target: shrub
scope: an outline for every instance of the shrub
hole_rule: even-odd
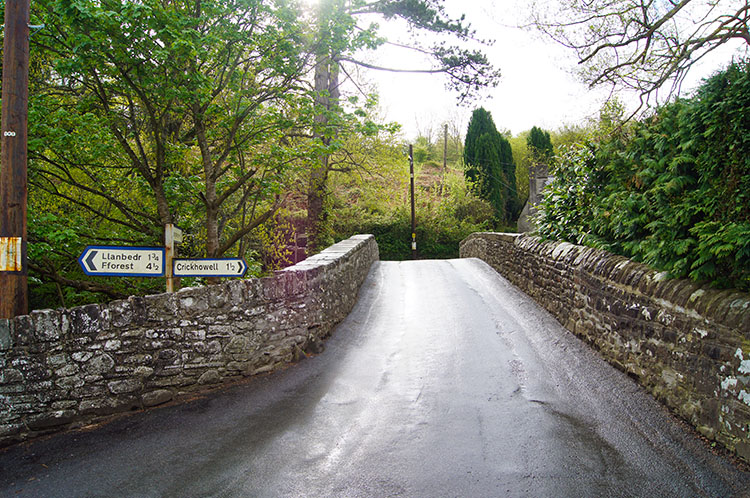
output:
[[[553,169],[555,178],[543,204],[539,232],[546,237],[563,239],[604,248],[666,271],[673,277],[687,277],[717,286],[750,290],[750,66],[746,63],[736,63],[706,81],[694,97],[663,106],[652,117],[625,127],[611,127],[594,135],[586,144],[573,146],[557,157]]]

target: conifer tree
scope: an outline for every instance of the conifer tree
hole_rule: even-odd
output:
[[[518,206],[519,202],[515,185],[515,163],[513,159],[511,146],[507,139],[498,132],[490,113],[482,108],[474,110],[467,130],[464,153],[465,176],[474,186],[476,192],[479,197],[488,201],[495,207],[496,217],[500,223],[505,223],[514,220],[519,212]]]
[[[551,157],[553,150],[550,135],[549,133],[535,126],[531,130],[527,138],[527,146],[531,153],[534,160],[547,160]]]

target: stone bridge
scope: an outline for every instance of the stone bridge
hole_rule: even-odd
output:
[[[379,253],[373,236],[359,235],[343,241],[308,259],[266,278],[232,281],[220,285],[63,310],[44,310],[11,320],[0,321],[0,444],[4,446],[41,435],[83,426],[117,414],[147,408],[182,399],[233,380],[269,372],[321,350],[321,342],[354,306],[358,291]],[[478,233],[461,243],[461,257],[482,259],[547,310],[563,325],[595,348],[606,360],[633,378],[707,438],[716,440],[746,460],[750,460],[750,295],[705,289],[683,280],[670,280],[646,267],[602,251],[515,234]]]

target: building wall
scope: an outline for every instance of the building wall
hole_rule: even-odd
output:
[[[538,212],[538,207],[543,199],[543,191],[546,186],[550,184],[553,178],[549,174],[549,166],[543,163],[532,163],[529,173],[529,197],[526,202],[519,217],[517,224],[518,231],[525,233],[533,231],[537,228],[534,219]]]
[[[346,316],[355,303],[358,290],[374,261],[378,260],[378,249],[373,235],[359,235],[341,242],[306,260],[266,278],[237,280],[213,286],[183,289],[173,294],[161,294],[69,309],[36,311],[12,320],[0,320],[0,446],[43,434],[87,424],[115,413],[145,408],[168,402],[188,393],[227,381],[270,371],[319,349],[321,340]]]
[[[704,288],[690,281],[670,279],[646,266],[606,252],[562,242],[543,242],[539,238],[516,234],[476,233],[461,242],[460,257],[476,257],[485,261],[550,312],[568,329],[595,347],[607,361],[627,373],[704,435],[720,442],[750,462],[750,294]]]

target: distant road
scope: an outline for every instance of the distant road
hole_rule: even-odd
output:
[[[0,452],[0,496],[347,497],[647,496],[749,496],[750,476],[712,454],[628,377],[612,368],[529,299],[480,260],[382,262],[374,264],[353,312],[334,332],[323,353],[275,374],[250,380],[187,403],[130,415],[94,430],[64,434]]]

